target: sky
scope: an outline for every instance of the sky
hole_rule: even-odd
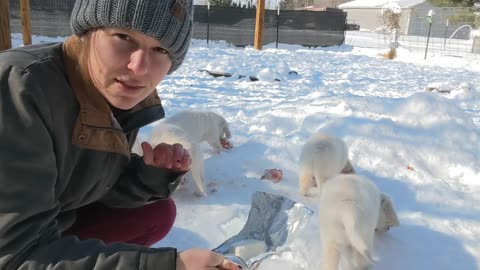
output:
[[[313,210],[312,216],[290,241],[278,249],[279,253],[264,260],[257,269],[268,270],[319,270],[321,259],[318,210],[318,191],[313,189],[311,198],[299,195],[297,174],[300,149],[312,133],[320,131],[343,139],[348,147],[350,160],[357,173],[367,177],[392,199],[401,224],[386,233],[376,235],[374,253],[377,260],[373,269],[408,270],[471,270],[480,268],[480,60],[431,54],[425,61],[422,54],[414,54],[400,48],[396,59],[388,60],[378,56],[383,50],[345,45],[323,48],[306,48],[294,45],[280,44],[278,49],[272,44],[265,45],[261,51],[251,47],[237,48],[222,42],[193,41],[184,64],[157,86],[167,117],[183,110],[194,109],[212,111],[222,115],[229,123],[234,147],[217,154],[205,143],[201,147],[204,154],[208,196],[200,198],[193,195],[193,181],[188,181],[172,195],[178,207],[174,227],[167,237],[153,246],[173,246],[181,250],[194,247],[213,249],[240,231],[245,224],[251,207],[251,196],[257,191],[283,196]],[[260,179],[266,169],[283,170],[283,179],[277,183]],[[213,77],[201,70],[231,73],[231,77]],[[64,40],[35,36],[34,43]],[[21,46],[21,34],[12,34],[13,46]],[[153,124],[140,130],[140,137],[147,138]],[[249,81],[249,76],[256,76],[259,81]]]

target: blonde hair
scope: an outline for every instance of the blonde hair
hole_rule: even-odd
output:
[[[92,46],[92,42],[94,38],[93,34],[99,30],[101,28],[92,28],[83,35],[79,37],[81,45],[81,50],[79,56],[79,63],[80,71],[84,78],[88,78],[90,82],[94,85],[93,81],[93,77],[91,76],[90,69],[90,59]]]

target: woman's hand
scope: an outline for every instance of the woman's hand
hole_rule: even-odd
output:
[[[177,258],[177,263],[176,270],[217,270],[219,269],[224,270],[240,270],[241,268],[237,265],[225,259],[221,254],[208,250],[209,249],[192,248],[178,253]]]
[[[171,169],[178,172],[185,172],[189,170],[191,162],[191,158],[189,154],[188,150],[184,149],[182,145],[177,143],[172,145],[164,143],[160,143],[154,148],[147,142],[141,143],[141,147],[143,151],[143,159],[145,164],[159,168],[164,168]]]

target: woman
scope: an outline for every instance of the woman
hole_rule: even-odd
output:
[[[175,248],[147,248],[152,244],[163,238],[173,225],[176,213],[175,205],[169,197],[190,165],[191,160],[187,151],[179,144],[142,145],[143,157],[129,153],[139,128],[163,117],[164,113],[155,87],[166,75],[175,71],[182,63],[191,39],[193,9],[191,0],[77,0],[72,12],[71,24],[74,34],[63,43],[28,46],[0,53],[0,234],[0,269],[140,269],[197,270],[204,269],[239,269],[219,254],[203,249],[189,249],[177,254]]]

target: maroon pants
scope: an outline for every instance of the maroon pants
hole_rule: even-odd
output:
[[[119,242],[123,242],[147,246],[151,246],[166,236],[172,227],[176,216],[176,207],[174,202],[170,199],[156,201],[156,202],[137,208],[109,208],[103,205],[96,203],[83,207],[77,210],[77,219],[73,226],[66,231],[65,234],[72,234],[82,239],[94,238],[103,240],[106,243]]]

